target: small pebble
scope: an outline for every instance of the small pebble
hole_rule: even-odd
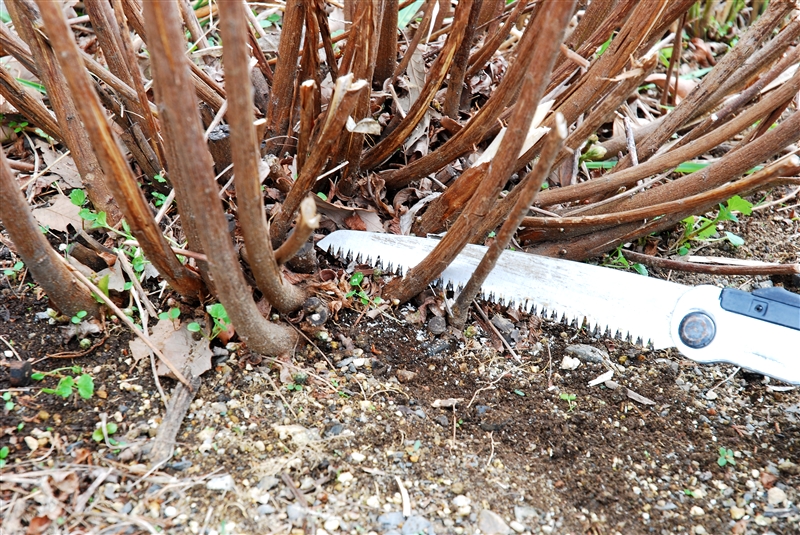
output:
[[[738,520],[742,518],[743,518],[746,513],[745,509],[734,506],[735,507],[731,507],[730,512],[731,518],[734,520]]]
[[[231,475],[226,475],[221,476],[210,479],[206,485],[206,488],[210,490],[226,491],[230,491],[234,489],[235,485],[234,481]]]
[[[703,516],[705,513],[703,509],[697,506],[693,506],[690,510],[690,515],[696,517]]]
[[[352,462],[357,464],[363,462],[366,458],[366,457],[363,453],[359,452],[353,452],[350,457]]]
[[[767,496],[769,505],[774,506],[779,506],[785,502],[787,498],[787,496],[784,490],[778,487],[773,487],[768,490]]]
[[[27,445],[29,449],[33,452],[37,450],[39,446],[39,444],[38,440],[31,436],[27,436],[23,438],[26,445]]]
[[[329,532],[333,532],[338,530],[340,526],[340,520],[336,517],[332,517],[325,521],[323,525],[324,529]]]
[[[428,322],[427,327],[430,333],[436,336],[440,335],[446,331],[447,327],[446,321],[444,317],[434,316]]]

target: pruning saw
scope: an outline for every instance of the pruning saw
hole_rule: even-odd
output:
[[[544,317],[587,326],[592,330],[651,345],[655,349],[675,347],[685,356],[701,364],[728,363],[793,384],[800,384],[800,295],[775,287],[757,289],[751,292],[708,285],[689,286],[598,266],[507,250],[502,254],[481,288],[483,299],[537,314]],[[367,232],[342,230],[331,233],[318,243],[319,248],[340,257],[368,264],[402,275],[422,261],[438,243],[436,239]],[[487,250],[484,246],[468,245],[441,274],[439,283],[457,290],[464,286]]]

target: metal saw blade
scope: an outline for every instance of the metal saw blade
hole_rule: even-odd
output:
[[[608,330],[613,335],[651,343],[656,349],[674,346],[670,331],[671,317],[677,301],[691,287],[603,267],[508,250],[502,253],[495,267],[482,285],[482,297],[487,300],[514,307],[546,317],[581,325],[585,322],[592,329]],[[438,244],[438,240],[416,237],[343,230],[332,233],[319,242],[318,246],[332,254],[369,264],[402,275],[422,261]],[[440,276],[441,283],[459,290],[468,280],[488,248],[468,244]]]

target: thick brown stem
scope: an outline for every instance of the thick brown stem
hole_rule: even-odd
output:
[[[68,86],[71,91],[86,133],[93,147],[99,163],[107,177],[114,177],[108,182],[134,234],[148,258],[172,287],[183,296],[195,299],[203,289],[203,283],[197,275],[179,262],[152,216],[143,194],[113,136],[98,98],[92,88],[91,81],[80,60],[79,49],[58,5],[48,0],[38,0],[42,18],[48,30],[58,60]]]
[[[275,259],[278,264],[283,264],[295,256],[319,226],[320,218],[316,211],[316,203],[312,197],[305,197],[301,203],[297,223],[293,231],[286,240],[275,253]]]
[[[556,157],[562,146],[567,136],[567,127],[560,113],[556,115],[555,127],[547,136],[542,153],[524,184],[519,187],[521,191],[517,201],[510,215],[505,221],[498,232],[493,242],[457,298],[452,310],[451,323],[459,329],[464,325],[470,303],[476,298],[481,286],[494,267],[501,254],[510,243],[542,184],[549,174]]]
[[[255,351],[273,355],[292,351],[298,336],[289,328],[268,322],[259,313],[238,263],[218,194],[218,187],[214,179],[212,159],[203,144],[203,132],[196,101],[184,92],[168,91],[168,87],[183,88],[190,86],[191,78],[188,66],[178,52],[183,51],[184,41],[178,7],[172,2],[144,2],[144,19],[150,38],[148,43],[151,54],[157,101],[163,110],[164,137],[174,139],[170,146],[182,148],[169,156],[173,175],[192,182],[186,184],[188,206],[192,214],[203,218],[204,224],[200,237],[204,251],[214,253],[208,255],[208,262],[218,295],[241,338]]]
[[[59,69],[55,55],[43,35],[34,29],[41,26],[41,20],[34,4],[28,0],[21,0],[7,5],[16,27],[23,39],[27,41],[37,65],[39,76],[46,88],[51,107],[55,113],[66,143],[71,152],[90,200],[97,210],[106,212],[108,221],[115,225],[122,217],[120,209],[112,196],[106,177],[92,149],[92,144],[81,125],[76,105],[68,91],[64,76]],[[80,61],[76,56],[75,60],[80,67]]]
[[[279,60],[274,73],[274,80],[267,113],[267,137],[272,140],[267,143],[267,152],[273,152],[283,145],[285,136],[289,127],[289,119],[293,103],[295,81],[298,73],[298,57],[305,16],[305,9],[301,0],[287,0],[283,15],[283,22],[278,51]]]
[[[504,24],[499,31],[489,31],[482,47],[468,58],[468,69],[466,73],[466,78],[468,79],[482,69],[500,45],[507,37],[516,21],[522,13],[526,6],[527,2],[523,1],[517,1],[513,11],[509,15]]]
[[[496,155],[492,160],[485,179],[481,183],[465,209],[435,249],[419,264],[410,270],[404,278],[392,281],[385,289],[387,297],[404,302],[418,294],[454,259],[467,243],[478,222],[485,216],[512,172],[516,157],[523,147],[526,135],[507,135],[503,139]],[[564,36],[564,32],[573,12],[575,0],[556,2],[549,11],[543,12],[543,21],[536,39],[537,58],[534,62],[531,57],[518,56],[517,62],[524,62],[524,75],[518,104],[515,108],[509,121],[509,131],[515,133],[528,132],[535,113],[548,82],[550,74]]]
[[[397,48],[398,0],[386,0],[383,4],[381,23],[380,36],[378,44],[375,68],[373,74],[373,83],[381,87],[386,79],[392,77],[397,64]]]
[[[471,10],[472,0],[462,0],[457,7],[453,24],[453,29],[449,35],[446,43],[431,68],[424,87],[420,90],[420,95],[410,108],[398,127],[363,155],[361,167],[365,169],[369,169],[379,164],[389,157],[410,134],[426,113],[431,100],[439,88],[445,77],[459,45],[464,37]]]
[[[44,290],[56,308],[68,316],[72,316],[84,310],[91,317],[97,316],[99,311],[98,304],[87,290],[73,278],[40,230],[6,160],[5,154],[0,147],[0,196],[3,200],[0,204],[0,220],[17,248],[17,252],[36,281]]]
[[[301,289],[284,281],[274,255],[270,241],[259,176],[258,163],[260,152],[254,124],[252,89],[250,82],[249,55],[247,43],[247,22],[242,6],[239,2],[219,2],[220,26],[224,43],[224,57],[227,85],[230,133],[239,219],[247,250],[250,267],[257,284],[269,303],[285,314],[299,308],[306,297]]]

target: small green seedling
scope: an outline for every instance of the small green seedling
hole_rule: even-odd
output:
[[[10,411],[14,409],[15,405],[15,403],[11,400],[12,396],[10,392],[4,392],[2,396],[2,398],[4,401],[5,410],[10,412]]]
[[[78,312],[73,316],[72,316],[70,321],[74,324],[80,324],[87,315],[87,311],[82,310]]]
[[[728,464],[735,466],[736,462],[734,456],[733,450],[720,447],[718,452],[719,456],[717,460],[717,464],[722,468]]]
[[[9,447],[7,446],[3,446],[5,447],[0,448],[0,468],[1,468],[5,467],[7,462],[6,460],[10,452]]]
[[[745,241],[739,236],[730,232],[724,232],[724,236],[717,238],[712,238],[717,232],[717,224],[721,221],[730,221],[739,222],[738,217],[732,212],[739,212],[744,215],[751,215],[753,204],[737,195],[727,201],[725,205],[720,204],[717,216],[712,219],[702,216],[689,216],[682,221],[684,228],[683,234],[674,247],[681,256],[689,253],[688,243],[692,241],[712,242],[719,241],[727,241],[735,247],[741,246]]]
[[[576,408],[577,404],[575,401],[576,397],[577,396],[574,394],[562,393],[559,395],[560,399],[564,400],[568,402],[568,412],[572,412]]]
[[[364,306],[371,304],[375,306],[379,305],[383,300],[379,297],[371,298],[362,287],[362,283],[364,279],[364,275],[361,271],[353,273],[351,277],[349,283],[354,288],[345,295],[346,298],[357,297]]]
[[[94,393],[94,382],[92,376],[82,372],[81,366],[73,366],[71,367],[61,368],[45,373],[37,372],[30,375],[33,380],[40,381],[49,376],[59,376],[60,372],[67,370],[75,376],[69,375],[61,377],[56,389],[42,388],[42,393],[59,395],[65,399],[69,398],[76,389],[80,397],[84,399],[90,399]]]
[[[24,267],[24,263],[21,261],[17,261],[12,267],[3,270],[3,274],[10,279],[15,279],[19,273]]]
[[[105,425],[105,436],[103,430],[102,425],[96,429],[92,434],[92,439],[96,442],[100,442],[104,441],[106,434],[109,438],[109,444],[115,446],[119,444],[117,441],[110,437],[117,432],[118,428],[117,424],[113,422],[107,422]]]
[[[213,320],[214,324],[208,339],[212,340],[218,336],[220,332],[227,330],[231,323],[223,305],[219,303],[215,303],[206,307],[206,310]],[[201,332],[202,328],[198,323],[192,322],[187,325],[187,329],[192,332]]]
[[[630,263],[625,257],[623,253],[623,244],[620,244],[617,248],[614,253],[612,253],[605,258],[602,264],[603,266],[618,269],[631,269],[642,275],[647,276],[649,275],[645,266],[640,263]]]
[[[309,377],[304,373],[298,373],[293,376],[293,383],[286,385],[287,390],[291,391],[295,391],[297,392],[302,391],[303,387],[306,383]]]
[[[177,319],[180,315],[180,309],[176,307],[171,307],[168,311],[159,313],[157,317],[161,320],[173,320]]]

